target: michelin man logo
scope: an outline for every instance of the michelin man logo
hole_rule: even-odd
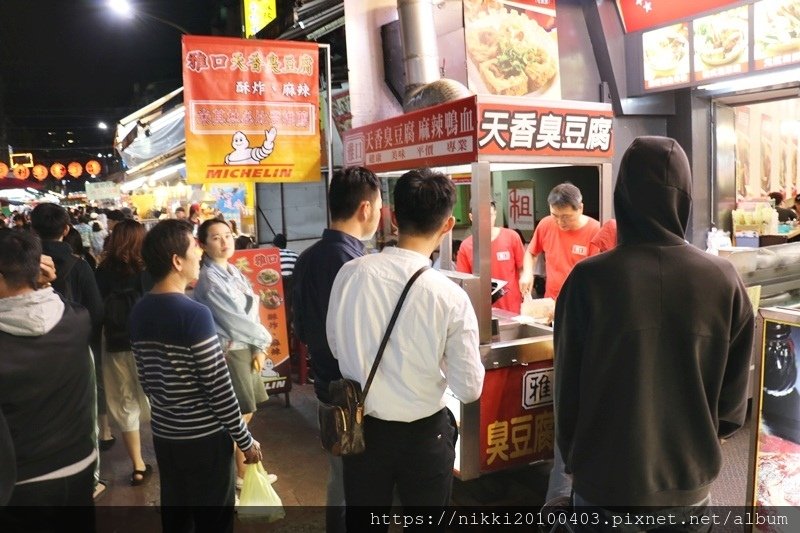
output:
[[[224,160],[226,165],[253,165],[258,164],[269,156],[273,152],[277,135],[277,131],[274,127],[269,130],[265,131],[265,139],[261,146],[251,147],[248,137],[242,131],[237,131],[233,135],[231,144],[234,150],[230,153],[226,155]]]

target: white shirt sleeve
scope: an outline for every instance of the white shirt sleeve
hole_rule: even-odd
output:
[[[458,399],[464,403],[469,403],[478,399],[481,395],[485,370],[480,356],[478,324],[476,314],[466,297],[455,304],[451,311],[454,315],[448,327],[443,364],[443,370],[447,379],[448,386]]]

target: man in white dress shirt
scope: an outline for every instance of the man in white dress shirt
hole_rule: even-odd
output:
[[[387,345],[366,400],[365,411],[365,430],[366,450],[363,454],[344,457],[345,492],[348,531],[358,531],[372,525],[354,507],[368,508],[369,513],[389,512],[395,485],[404,507],[443,507],[450,503],[455,452],[453,428],[446,410],[444,396],[447,386],[464,404],[477,400],[482,390],[484,370],[479,353],[477,319],[466,293],[436,270],[428,270],[421,275],[409,291]],[[332,289],[327,317],[327,334],[330,347],[344,377],[356,380],[364,386],[384,333],[405,284],[420,267],[430,264],[429,257],[454,225],[452,210],[456,198],[453,182],[441,173],[421,169],[408,172],[399,179],[394,190],[394,208],[399,235],[397,246],[346,263],[338,273]]]

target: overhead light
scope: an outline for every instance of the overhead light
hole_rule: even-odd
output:
[[[128,17],[133,17],[133,8],[127,0],[110,0],[108,3],[109,7],[114,11],[119,14]]]
[[[104,156],[100,153],[98,153],[97,156],[98,158],[102,158]]]
[[[800,77],[800,69],[789,70],[772,73],[757,75],[744,78],[725,81],[699,86],[698,89],[710,92],[732,92],[743,91],[762,87],[778,85],[786,83],[797,82]]]
[[[71,143],[70,144],[74,143],[74,140],[72,139],[67,139],[67,143]]]
[[[103,130],[107,130],[108,128],[107,124],[101,121],[97,125],[99,129]]]

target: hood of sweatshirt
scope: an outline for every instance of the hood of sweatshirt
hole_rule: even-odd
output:
[[[618,229],[618,245],[625,245],[645,243],[683,244],[691,207],[691,170],[686,154],[677,142],[671,138],[655,136],[643,136],[635,139],[623,156],[614,193],[614,203]]]
[[[48,287],[21,295],[0,299],[0,331],[13,335],[23,337],[34,337],[46,334],[56,326],[63,316],[65,305],[58,294],[52,288]]]

